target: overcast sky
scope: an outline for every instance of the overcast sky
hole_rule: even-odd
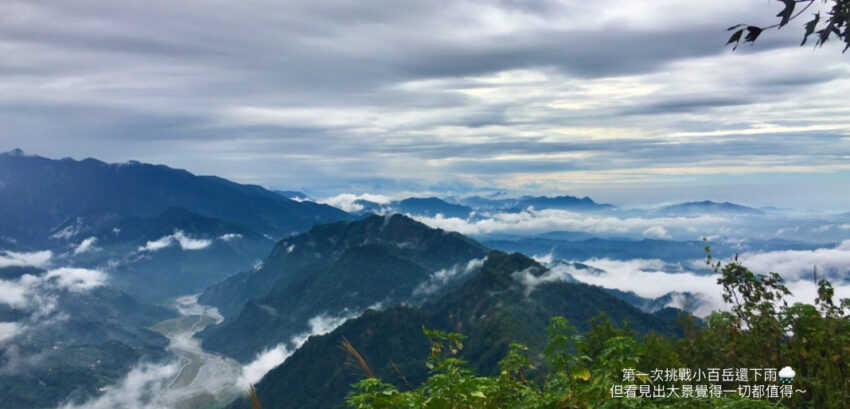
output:
[[[453,1],[228,1],[0,0],[0,151],[16,148],[49,157],[94,157],[113,162],[135,159],[282,189],[302,189],[318,197],[341,193],[435,192],[445,194],[502,190],[513,193],[574,194],[623,205],[698,199],[731,200],[748,204],[843,210],[850,208],[850,54],[842,55],[837,43],[817,51],[799,46],[804,18],[779,31],[766,32],[754,47],[724,48],[728,26],[739,23],[772,24],[782,4],[769,0]]]

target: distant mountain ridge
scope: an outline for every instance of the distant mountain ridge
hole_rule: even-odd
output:
[[[71,159],[56,160],[26,155],[17,150],[0,154],[0,235],[9,236],[37,245],[43,245],[49,236],[57,233],[60,225],[79,218],[96,221],[106,217],[125,216],[152,217],[171,207],[180,207],[197,214],[239,224],[258,232],[275,237],[284,237],[307,229],[316,224],[351,218],[347,213],[330,206],[309,202],[298,202],[258,186],[238,184],[216,176],[196,176],[184,170],[135,162],[108,164],[91,158],[79,161]]]
[[[755,215],[765,214],[764,210],[754,208],[729,202],[723,202],[721,203],[708,200],[703,201],[691,202],[686,202],[665,206],[659,210],[664,213],[687,215],[697,215],[701,213],[740,214]]]
[[[442,198],[432,197],[411,197],[386,203],[379,203],[361,199],[354,201],[354,205],[360,208],[359,213],[364,214],[372,213],[383,214],[400,213],[420,217],[435,217],[439,215],[448,218],[470,219],[480,213],[497,211],[515,213],[531,208],[538,210],[545,209],[552,209],[576,211],[599,211],[616,209],[614,205],[597,203],[588,197],[579,198],[572,196],[525,196],[518,198],[503,198],[493,199],[477,196],[473,196],[465,198]]]

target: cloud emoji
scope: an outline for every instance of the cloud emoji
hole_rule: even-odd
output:
[[[786,366],[781,369],[778,373],[779,378],[784,378],[791,379],[795,377],[796,373],[790,366]]]

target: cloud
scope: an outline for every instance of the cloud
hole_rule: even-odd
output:
[[[56,279],[59,286],[73,292],[83,292],[106,284],[107,278],[106,274],[97,270],[93,270],[80,268],[70,268],[65,267],[49,271],[45,276],[47,280]]]
[[[76,255],[96,250],[95,244],[98,238],[95,237],[90,237],[83,240],[74,250],[73,254]]]
[[[165,389],[166,383],[172,380],[175,375],[181,370],[181,365],[175,362],[168,365],[146,364],[135,367],[129,372],[119,384],[107,387],[99,397],[80,405],[69,403],[65,404],[56,409],[166,409],[171,407],[169,402],[157,393]]]
[[[288,343],[282,343],[258,353],[253,361],[243,366],[241,375],[237,383],[244,387],[257,383],[268,372],[281,364],[308,340],[310,336],[323,335],[331,332],[349,319],[357,317],[359,313],[345,311],[339,315],[335,316],[321,314],[313,317],[308,321],[309,331],[293,336]]]
[[[671,292],[702,294],[705,302],[701,304],[694,313],[701,316],[707,315],[712,311],[726,308],[721,296],[722,289],[717,283],[718,276],[711,274],[700,274],[681,270],[680,266],[670,265],[660,260],[645,259],[621,260],[613,260],[605,258],[595,258],[580,262],[599,270],[589,269],[585,270],[572,268],[567,271],[570,275],[579,281],[598,286],[626,291],[631,291],[641,297],[652,299],[657,298]]]
[[[414,216],[416,220],[430,226],[469,235],[480,235],[496,233],[541,233],[551,231],[577,231],[599,233],[634,233],[639,234],[643,232],[658,233],[660,228],[666,229],[673,228],[683,230],[702,228],[701,232],[706,232],[718,225],[727,222],[727,218],[709,215],[694,217],[662,217],[656,218],[634,217],[619,218],[615,216],[572,212],[564,210],[550,209],[537,210],[530,208],[520,212],[512,213],[495,213],[481,219],[469,220],[457,218],[447,218],[440,215],[434,217]],[[689,233],[692,238],[695,233]]]
[[[52,251],[46,250],[45,251],[29,252],[0,251],[0,268],[9,267],[44,267],[49,264],[53,255]]]
[[[23,332],[23,328],[19,323],[13,322],[0,322],[0,345],[7,340],[11,339]]]
[[[171,236],[165,236],[161,238],[153,241],[148,241],[145,246],[139,247],[138,251],[144,251],[155,252],[165,248],[169,246],[174,242],[174,238]]]
[[[165,236],[153,241],[148,241],[145,246],[139,247],[138,251],[155,252],[170,246],[175,243],[179,244],[182,250],[201,250],[207,248],[212,244],[212,240],[204,239],[197,239],[189,237],[181,230],[177,230],[171,235]]]
[[[333,206],[347,212],[358,212],[363,210],[364,206],[356,201],[362,200],[382,204],[389,204],[392,200],[390,197],[382,195],[368,193],[357,195],[349,193],[344,193],[321,200],[318,202]]]
[[[7,145],[57,157],[98,157],[121,162],[131,152],[140,159],[269,186],[314,186],[324,197],[350,191],[353,185],[380,194],[413,186],[427,188],[507,188],[534,192],[591,189],[637,201],[648,196],[670,199],[685,185],[704,192],[745,185],[761,178],[784,182],[747,189],[748,197],[786,194],[788,182],[803,190],[808,181],[790,181],[782,176],[805,171],[820,183],[836,187],[847,152],[848,108],[837,103],[850,87],[846,64],[835,43],[816,53],[797,47],[801,25],[764,34],[756,45],[733,53],[723,47],[723,22],[760,21],[775,15],[779,5],[729,0],[694,3],[685,7],[670,1],[557,2],[467,1],[447,5],[418,0],[402,4],[290,1],[284,9],[270,2],[253,1],[235,6],[201,4],[193,0],[179,6],[163,0],[118,4],[104,0],[40,3],[11,0],[0,27],[13,58],[4,59],[0,73],[0,120],[8,131]],[[788,201],[848,204],[837,192],[822,188],[823,195],[793,195]],[[178,28],[159,17],[166,14],[183,23]],[[713,175],[742,174],[732,182]],[[634,189],[627,194],[613,193],[622,186]],[[646,186],[660,193],[646,196]],[[237,21],[253,21],[248,29]]]
[[[479,259],[474,259],[470,260],[466,263],[460,263],[446,269],[442,269],[433,273],[424,281],[417,286],[413,292],[413,296],[428,296],[437,292],[446,285],[455,279],[463,277],[481,268],[486,260],[486,257]]]
[[[563,266],[550,268],[540,272],[537,267],[532,267],[512,273],[512,277],[526,287],[526,296],[530,295],[539,285],[555,282],[572,282],[573,278],[569,271],[573,270],[569,267]]]
[[[660,239],[666,239],[670,237],[667,231],[664,227],[660,226],[652,226],[643,231],[643,235],[647,237],[655,238]]]
[[[519,277],[532,284],[544,278],[566,280],[572,277],[579,281],[598,286],[632,292],[642,297],[652,299],[671,293],[689,293],[697,295],[701,302],[694,314],[703,316],[715,310],[726,310],[730,307],[722,300],[722,287],[717,284],[719,275],[707,272],[703,263],[695,261],[687,266],[649,259],[615,260],[604,258],[593,258],[580,262],[595,269],[580,269],[568,264],[557,264],[543,276],[535,277],[524,274]],[[742,263],[756,273],[778,272],[793,295],[788,298],[789,302],[812,302],[818,296],[817,285],[811,280],[811,268],[815,263],[824,274],[833,274],[836,299],[850,298],[850,281],[846,277],[850,261],[850,240],[835,247],[803,251],[781,251],[758,253],[744,253],[739,257]],[[683,299],[674,295],[671,305],[679,307]]]
[[[17,336],[31,330],[49,326],[68,317],[58,309],[59,296],[58,292],[65,291],[75,293],[81,293],[105,285],[108,277],[105,273],[95,270],[63,267],[51,270],[39,275],[27,274],[13,280],[6,280],[0,279],[0,303],[25,313],[25,317],[17,322],[13,326],[9,325],[5,327],[7,339]]]
[[[232,233],[228,233],[219,237],[220,240],[227,242],[240,239],[242,238],[242,234]]]
[[[278,344],[275,347],[265,350],[257,355],[253,361],[243,366],[241,376],[238,383],[245,386],[255,384],[261,380],[264,375],[285,361],[294,352],[285,344]]]
[[[844,281],[848,281],[847,274],[850,270],[850,240],[846,240],[832,248],[820,248],[813,250],[790,250],[755,253],[742,253],[739,258],[742,263],[752,270],[765,273],[770,272],[778,273],[787,279],[811,278],[814,267],[817,266],[819,274]]]

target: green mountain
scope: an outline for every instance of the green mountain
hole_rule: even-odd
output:
[[[223,324],[202,333],[205,348],[245,361],[266,348],[291,339],[310,330],[309,319],[355,315],[371,306],[420,301],[425,297],[457,282],[451,279],[463,275],[470,269],[470,260],[481,259],[488,253],[485,247],[459,234],[431,228],[402,215],[370,216],[361,220],[316,226],[307,233],[282,240],[258,269],[236,275],[208,289],[200,298],[201,303],[217,306],[228,319]]]
[[[528,257],[515,253],[491,252],[479,272],[460,286],[420,307],[397,306],[381,311],[370,310],[326,335],[312,337],[281,365],[269,372],[256,387],[264,408],[343,408],[343,399],[351,384],[362,378],[363,374],[355,366],[347,365],[346,353],[339,347],[343,338],[350,341],[380,378],[404,387],[402,375],[414,386],[428,375],[423,359],[429,353],[429,345],[422,331],[422,326],[459,332],[469,336],[460,356],[481,372],[491,374],[497,370],[497,361],[503,357],[511,342],[524,342],[534,351],[542,348],[547,324],[552,316],[564,316],[580,330],[586,330],[592,318],[604,313],[612,322],[622,325],[626,323],[639,334],[651,331],[676,333],[675,325],[670,320],[646,313],[596,287],[583,284],[546,280],[547,269]],[[249,408],[247,400],[237,400],[231,409]]]

